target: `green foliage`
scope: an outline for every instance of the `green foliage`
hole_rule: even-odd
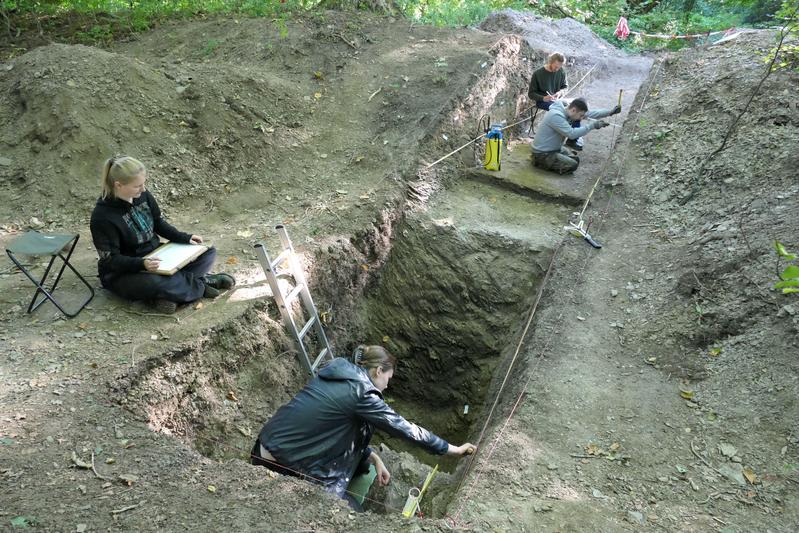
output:
[[[780,9],[775,15],[775,19],[783,24],[783,31],[785,38],[779,51],[779,55],[776,57],[772,67],[773,71],[782,70],[792,70],[799,73],[799,41],[799,0],[784,0]],[[764,59],[768,64],[778,51],[775,46]]]
[[[590,25],[594,31],[617,46],[634,50],[661,48],[676,48],[693,44],[695,40],[632,38],[621,42],[612,35],[620,15],[627,17],[631,30],[662,34],[702,33],[724,29],[744,23],[772,25],[794,8],[799,0],[0,0],[0,12],[9,36],[25,31],[35,31],[40,34],[67,27],[77,41],[104,44],[129,34],[143,31],[168,19],[201,17],[216,14],[272,18],[282,39],[288,35],[287,21],[292,14],[303,13],[320,14],[325,8],[386,8],[398,11],[412,20],[442,26],[460,26],[478,23],[493,11],[508,8],[531,11],[551,17],[570,17]],[[792,44],[785,48],[779,68],[798,68],[799,46]]]
[[[617,46],[632,51],[637,51],[649,49],[664,49],[673,50],[705,42],[709,38],[701,37],[686,39],[651,38],[632,35],[625,41],[618,40],[614,35],[615,25],[621,15],[626,16],[630,30],[650,34],[673,35],[698,35],[723,30],[741,25],[748,12],[748,7],[721,0],[690,0],[688,1],[664,1],[639,4],[638,9],[622,6],[615,14],[615,20],[604,20],[601,25],[591,21],[591,27],[596,33]]]
[[[292,13],[302,12],[318,7],[320,0],[203,0],[0,0],[0,14],[6,26],[6,32],[10,37],[26,31],[62,33],[66,29],[76,41],[92,44],[106,44],[120,37],[144,31],[166,20],[202,17],[215,14],[222,14],[255,17],[276,17],[281,37],[287,35],[286,22]],[[203,50],[207,54],[211,54],[211,50]]]
[[[79,41],[83,42],[98,43],[102,43],[106,44],[111,42],[114,37],[113,28],[108,24],[98,24],[92,26],[85,31],[81,30],[77,31],[75,34]]]
[[[209,39],[206,43],[201,53],[205,56],[211,56],[218,47],[220,43],[214,39]]]
[[[285,39],[288,35],[288,29],[287,22],[289,14],[287,13],[283,13],[277,18],[273,20],[278,29],[280,39]]]
[[[781,289],[784,294],[793,293],[799,293],[799,264],[788,264],[784,270],[779,274],[782,281],[775,283],[774,288]],[[779,260],[790,262],[797,262],[797,255],[787,251],[782,243],[775,241],[775,248]]]
[[[15,529],[19,528],[20,529],[25,528],[32,527],[36,525],[36,519],[33,517],[22,516],[18,516],[10,520],[10,525]]]
[[[401,12],[413,20],[438,26],[463,26],[477,23],[487,17],[491,12],[507,8],[512,8],[520,10],[529,10],[530,2],[522,0],[400,0],[396,2]]]

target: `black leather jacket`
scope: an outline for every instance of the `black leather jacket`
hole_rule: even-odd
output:
[[[279,409],[261,430],[258,440],[280,464],[322,483],[330,491],[342,498],[350,481],[372,452],[368,446],[375,427],[393,436],[407,439],[431,453],[441,455],[448,451],[448,443],[431,432],[406,420],[387,405],[365,370],[343,358],[336,358],[327,365],[291,400]]]

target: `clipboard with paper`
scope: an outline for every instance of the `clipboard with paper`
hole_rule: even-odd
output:
[[[171,276],[186,265],[194,260],[208,250],[208,246],[197,244],[185,244],[170,242],[163,244],[150,253],[143,257],[146,259],[160,259],[158,270],[151,272],[160,275]]]

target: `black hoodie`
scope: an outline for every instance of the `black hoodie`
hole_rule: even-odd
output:
[[[343,498],[348,484],[361,463],[368,458],[371,451],[368,446],[375,427],[393,436],[403,438],[421,447],[430,453],[442,455],[448,451],[448,443],[429,431],[406,420],[387,405],[378,389],[374,386],[365,370],[342,358],[336,358],[327,365],[288,403],[280,408],[261,430],[259,440],[281,465],[304,474],[325,485],[328,490]]]
[[[116,198],[98,198],[91,217],[90,228],[94,244],[99,256],[98,271],[101,279],[110,274],[136,273],[144,270],[143,257],[159,246],[160,242],[159,235],[172,242],[189,243],[191,235],[177,230],[164,219],[154,198],[148,191],[144,191],[139,197],[130,202]]]

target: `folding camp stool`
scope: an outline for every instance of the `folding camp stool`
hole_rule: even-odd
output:
[[[6,248],[7,254],[14,263],[34,284],[37,288],[26,313],[34,312],[44,301],[49,300],[67,317],[75,317],[94,298],[94,289],[78,271],[71,265],[69,261],[79,239],[79,234],[45,234],[34,231],[30,231],[13,240]],[[53,295],[62,276],[67,266],[90,291],[90,295],[73,314],[66,311]],[[17,258],[18,255],[35,256],[50,256],[50,260],[41,279],[37,281],[29,270],[25,268]],[[57,257],[60,258],[63,263],[49,291],[45,284]],[[40,292],[45,296],[38,300]]]

